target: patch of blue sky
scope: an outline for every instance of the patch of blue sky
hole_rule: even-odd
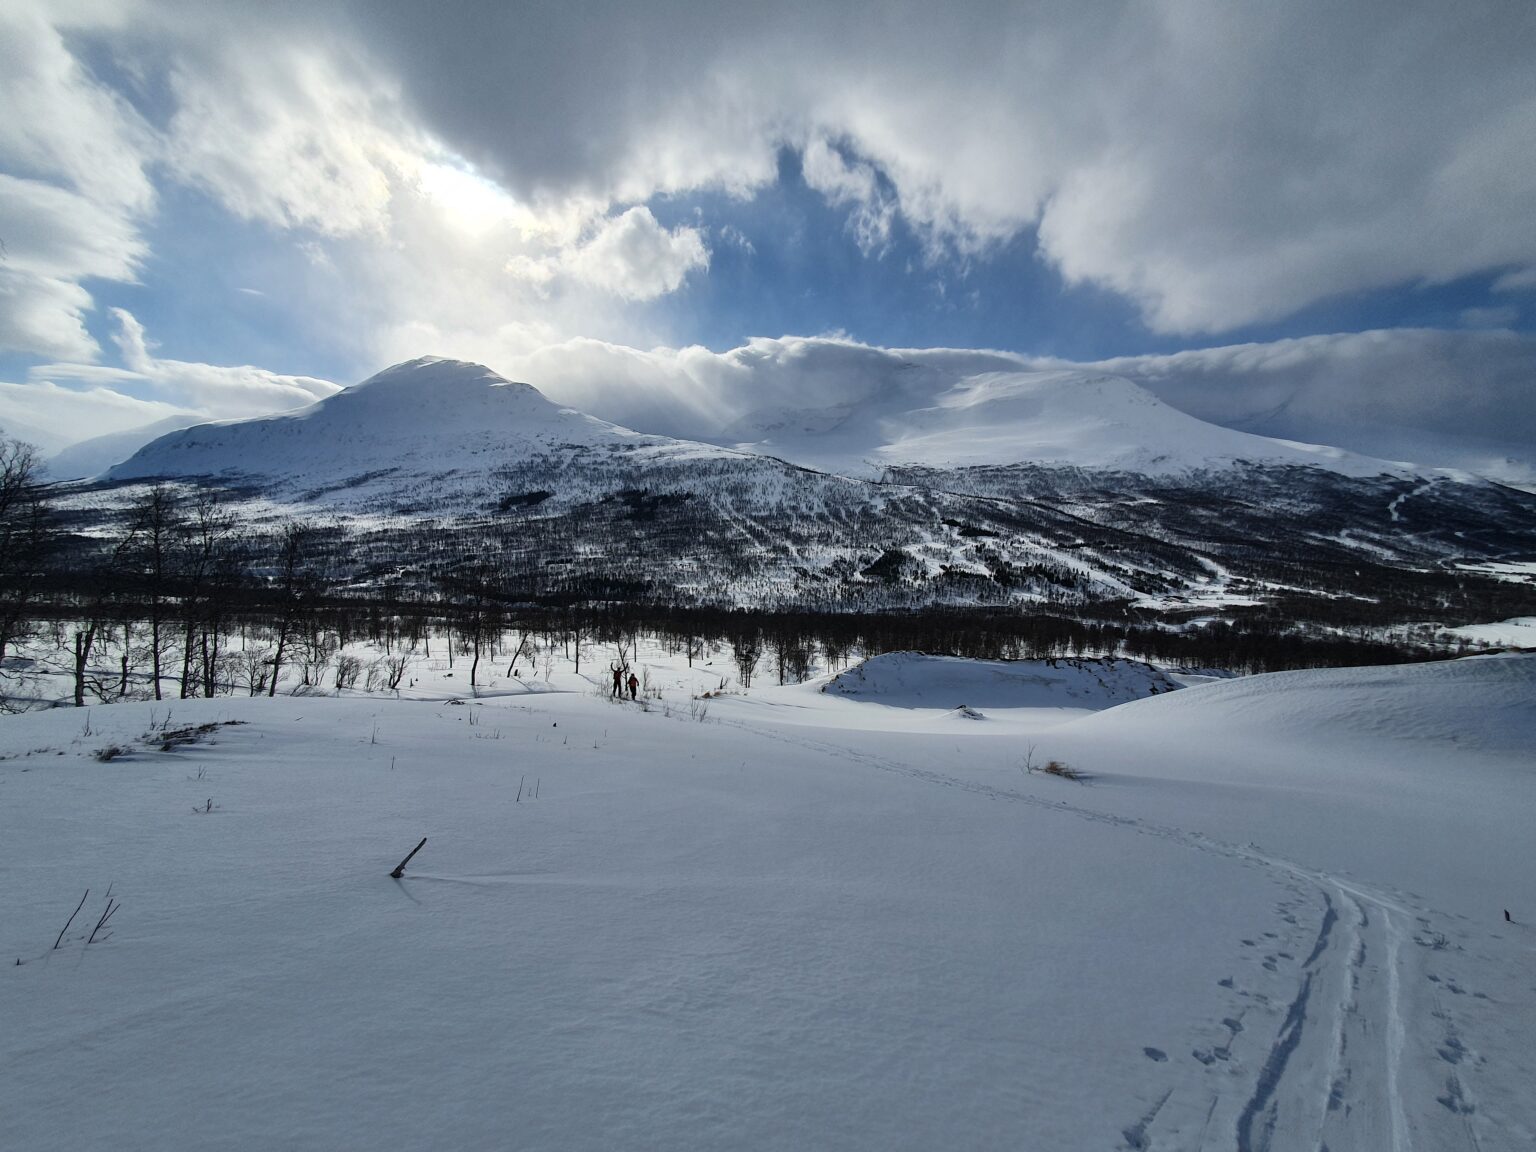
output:
[[[745,200],[721,194],[658,199],[649,207],[669,227],[687,223],[707,229],[711,251],[710,268],[660,304],[672,329],[718,351],[735,346],[750,336],[815,335],[836,332],[875,345],[981,347],[1067,356],[1087,356],[1108,344],[1146,336],[1133,307],[1120,296],[1092,287],[1067,287],[1057,272],[1036,256],[1034,231],[1023,232],[981,257],[929,256],[921,239],[898,214],[893,221],[885,248],[861,251],[847,206],[834,206],[804,182],[797,155],[787,150],[780,155],[778,180]]]
[[[339,286],[331,281],[335,273],[314,266],[304,246],[314,241],[301,229],[280,232],[263,223],[239,219],[199,191],[166,180],[160,185],[157,212],[144,231],[151,254],[135,284],[91,282],[96,307],[88,318],[88,328],[102,346],[106,363],[118,362],[111,339],[117,327],[108,309],[121,306],[134,314],[165,357],[214,364],[255,364],[272,371],[351,381],[361,369],[376,370],[356,336],[338,321]]]
[[[1092,285],[1069,285],[1038,251],[1036,233],[1029,228],[978,256],[930,258],[922,241],[899,215],[893,220],[887,247],[874,253],[860,250],[847,206],[834,206],[805,183],[796,154],[781,153],[777,181],[745,200],[717,194],[658,199],[649,206],[669,228],[685,223],[706,228],[712,253],[709,270],[657,305],[681,339],[722,351],[752,336],[811,335],[840,332],[871,345],[981,347],[1083,360],[1380,328],[1502,326],[1528,331],[1536,326],[1536,292],[1495,292],[1500,269],[1439,284],[1410,283],[1326,299],[1278,320],[1197,336],[1156,333],[1147,328],[1132,300]]]

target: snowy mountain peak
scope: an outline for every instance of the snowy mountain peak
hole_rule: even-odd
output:
[[[551,414],[561,409],[529,384],[510,381],[482,364],[435,357],[422,357],[392,366],[359,383],[350,386],[319,404],[348,411],[365,404],[369,409],[388,407],[417,410],[427,408],[436,411],[443,406],[492,403],[504,408],[511,404],[523,412]]]
[[[459,390],[466,391],[481,387],[508,387],[515,391],[538,392],[531,385],[510,381],[484,365],[478,363],[434,356],[424,356],[396,364],[342,391],[355,393],[362,390],[437,393]]]
[[[341,487],[361,500],[378,494],[376,480],[395,493],[455,478],[454,485],[480,492],[492,471],[539,458],[607,457],[628,460],[735,456],[729,450],[638,433],[551,402],[531,385],[509,381],[481,364],[426,356],[398,364],[303,409],[269,417],[201,425],[161,437],[109,471],[109,480],[180,476],[262,478],[281,487],[316,491]]]

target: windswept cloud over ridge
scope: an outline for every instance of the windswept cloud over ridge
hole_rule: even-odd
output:
[[[280,374],[249,366],[218,366],[157,357],[138,319],[122,309],[112,310],[118,327],[114,337],[126,367],[64,362],[40,365],[30,370],[28,383],[0,383],[0,427],[8,421],[38,428],[51,448],[179,417],[186,421],[243,418],[301,407],[339,391],[340,385],[316,378]]]
[[[643,430],[711,440],[746,414],[767,409],[833,411],[873,402],[897,390],[919,401],[959,378],[980,373],[1075,368],[1124,376],[1189,414],[1218,425],[1278,438],[1333,445],[1367,455],[1468,470],[1526,486],[1536,481],[1536,338],[1505,332],[1451,332],[1397,329],[1210,348],[1174,354],[1083,362],[976,350],[876,348],[837,338],[759,339],[723,354],[700,348],[637,350],[583,340],[552,346],[509,364],[506,369],[564,403]]]

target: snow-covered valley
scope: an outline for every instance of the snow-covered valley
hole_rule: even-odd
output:
[[[808,684],[735,689],[724,654],[686,663],[657,649],[639,652],[648,694],[613,702],[604,665],[555,663],[488,678],[477,696],[439,659],[416,661],[399,693],[127,703],[35,712],[0,722],[0,844],[4,845],[0,1059],[6,1069],[5,1143],[12,1148],[578,1148],[1522,1149],[1536,1139],[1535,993],[1534,656],[1508,655],[1385,669],[1345,669],[1206,681],[1123,661],[987,664],[892,655]],[[396,881],[388,873],[423,835],[428,842]],[[109,894],[118,908],[88,943]]]

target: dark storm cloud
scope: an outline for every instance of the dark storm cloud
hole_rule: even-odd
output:
[[[1068,276],[1128,294],[1161,331],[1215,331],[1278,316],[1335,293],[1536,263],[1536,235],[1524,225],[1536,207],[1536,6],[1519,2],[1366,4],[1308,0],[1279,5],[1211,3],[944,5],[495,4],[428,5],[393,0],[333,8],[430,126],[521,192],[557,195],[578,190],[625,200],[715,184],[746,188],[771,177],[774,146],[836,139],[890,178],[902,211],[937,241],[973,251],[1038,223],[1042,252]]]

